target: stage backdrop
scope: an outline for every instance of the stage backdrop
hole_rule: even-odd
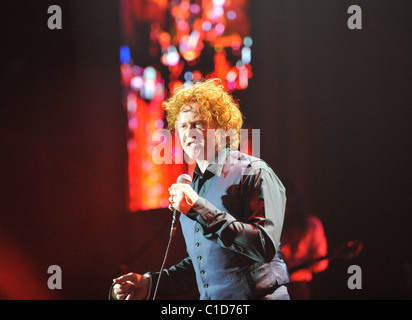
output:
[[[122,100],[119,50],[123,44],[121,37],[120,4],[116,1],[57,1],[63,12],[63,29],[50,31],[47,26],[49,1],[12,2],[2,10],[2,78],[6,80],[1,97],[1,132],[0,299],[105,299],[113,276],[131,268],[137,272],[156,271],[160,266],[166,245],[170,214],[164,209],[133,213],[128,210],[128,121]],[[410,163],[411,119],[411,1],[361,1],[363,29],[351,31],[347,26],[349,1],[291,1],[249,1],[250,35],[253,40],[251,62],[253,73],[246,89],[236,93],[248,127],[261,130],[261,157],[269,163],[282,180],[295,182],[304,191],[306,208],[322,220],[330,248],[352,239],[363,240],[364,248],[359,258],[349,262],[334,262],[314,279],[315,297],[320,299],[399,298],[410,297],[411,243]],[[348,268],[353,263],[362,268],[363,283],[361,291],[347,288]],[[49,290],[47,268],[56,264],[62,269],[62,289]],[[186,254],[179,230],[168,263],[175,263]],[[197,298],[195,293],[184,298]]]

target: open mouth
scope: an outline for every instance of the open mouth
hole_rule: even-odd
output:
[[[197,141],[191,141],[187,143],[186,146],[189,147],[194,147],[199,144],[195,142]]]

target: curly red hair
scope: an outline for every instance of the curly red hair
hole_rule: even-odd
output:
[[[217,127],[223,129],[227,134],[227,146],[237,149],[239,145],[240,130],[243,125],[243,116],[239,108],[238,103],[234,100],[233,96],[225,91],[220,79],[211,79],[197,82],[191,87],[186,88],[182,86],[177,88],[169,99],[163,102],[163,106],[166,111],[166,118],[169,130],[175,133],[175,127],[178,116],[184,107],[191,103],[197,102],[199,106],[197,111],[204,117],[209,125],[213,119],[217,121]]]

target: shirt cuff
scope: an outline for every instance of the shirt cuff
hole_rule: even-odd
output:
[[[150,296],[151,298],[152,284],[152,274],[150,272],[146,272],[146,273],[142,275],[144,276],[142,277],[150,279],[149,280],[149,285],[148,292],[144,300],[149,300]]]
[[[187,217],[198,222],[203,226],[210,227],[223,220],[226,223],[230,223],[236,220],[231,216],[224,212],[220,211],[213,205],[207,200],[201,197],[199,198],[192,207],[187,214]]]
[[[202,224],[208,224],[212,222],[215,214],[217,210],[210,202],[205,199],[201,197],[198,198],[198,199],[192,207],[187,214],[187,216],[193,220],[195,220]]]

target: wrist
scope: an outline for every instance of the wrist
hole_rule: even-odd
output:
[[[147,290],[145,296],[144,300],[149,300],[150,295],[152,286],[152,277],[150,272],[148,272],[142,275],[142,280],[144,281],[146,289]]]

